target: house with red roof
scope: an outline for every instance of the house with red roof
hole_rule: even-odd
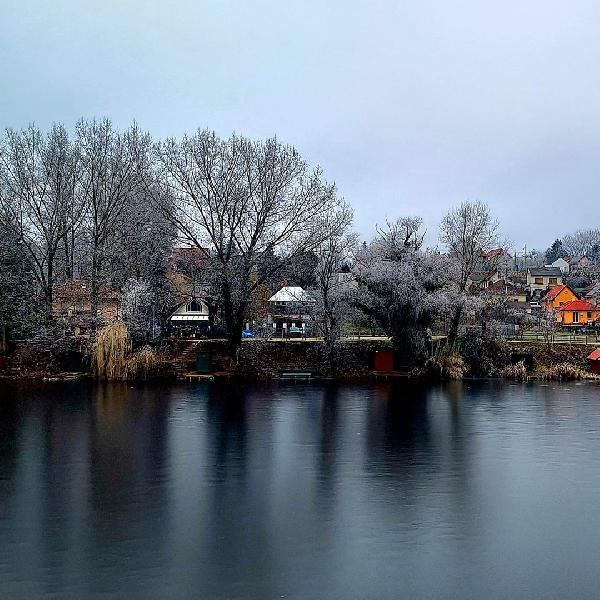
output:
[[[577,295],[570,287],[565,284],[559,284],[550,289],[542,300],[542,305],[545,310],[555,310],[568,303],[579,299]]]
[[[584,300],[575,300],[560,306],[557,310],[557,320],[563,325],[569,327],[576,327],[594,324],[600,315],[600,307],[595,306]]]
[[[505,275],[509,272],[514,270],[514,261],[508,251],[503,248],[495,248],[486,252],[482,252],[480,256],[482,261],[481,270],[486,271],[497,271],[504,275]]]

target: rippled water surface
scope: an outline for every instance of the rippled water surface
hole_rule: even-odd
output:
[[[453,384],[427,388],[412,384],[327,387],[315,384],[289,384],[230,388],[212,384],[157,386],[62,384],[15,386],[0,382],[0,598],[251,598],[261,599],[598,598],[600,565],[600,387],[592,384],[566,385]]]

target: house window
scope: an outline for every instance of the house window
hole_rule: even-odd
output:
[[[75,303],[75,310],[78,311],[83,311],[83,301],[81,300],[76,300]]]
[[[574,312],[572,322],[574,323],[578,323],[579,321],[579,314],[578,312]]]
[[[590,320],[592,319],[592,312],[588,312],[587,315],[587,319]]]
[[[543,277],[535,277],[534,282],[537,285],[543,285]]]
[[[187,312],[202,312],[202,303],[196,299],[194,298],[187,304],[186,309]]]
[[[557,283],[557,278],[555,277],[550,277],[549,280],[550,285],[556,285]]]

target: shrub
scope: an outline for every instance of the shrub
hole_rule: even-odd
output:
[[[451,354],[443,358],[429,357],[423,366],[423,373],[428,379],[443,380],[453,380],[462,379],[467,369],[467,367],[461,356],[456,354]]]
[[[151,375],[156,373],[159,367],[160,363],[158,355],[150,346],[147,345],[134,353],[126,359],[126,369],[127,379],[146,379]]]
[[[582,379],[583,374],[582,370],[572,364],[566,363],[560,363],[546,368],[541,375],[543,379],[562,381]]]
[[[520,361],[515,364],[505,366],[497,370],[497,375],[504,378],[513,379],[520,381],[525,381],[528,379],[528,375],[527,370],[523,361]]]
[[[462,379],[462,378],[467,370],[467,365],[461,356],[454,353],[444,358],[442,363],[443,371],[446,379]]]
[[[500,369],[510,364],[510,348],[506,341],[493,329],[489,328],[483,331],[468,330],[460,336],[458,342],[459,352],[467,366],[469,374],[476,377],[483,377],[491,375],[499,369]]]
[[[25,342],[17,344],[15,352],[11,359],[12,366],[24,372],[32,373],[41,372],[50,373],[61,372],[70,352],[78,349],[76,342],[73,338],[68,336],[65,327],[61,322],[51,319],[40,322],[36,330]]]

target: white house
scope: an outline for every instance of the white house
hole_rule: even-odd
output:
[[[310,314],[315,301],[313,297],[300,286],[284,286],[268,300],[269,308],[268,322],[273,328],[273,332],[277,335],[285,336],[291,333],[302,334],[306,333],[307,322],[310,321]]]
[[[200,299],[196,298],[192,298],[185,302],[179,305],[169,318],[170,329],[174,332],[184,335],[192,335],[205,333],[209,331],[210,313],[208,305]]]
[[[569,269],[570,267],[569,262],[568,262],[563,258],[561,257],[556,260],[550,264],[544,266],[547,268],[559,268],[563,274],[565,274],[569,273]]]
[[[551,287],[563,284],[563,273],[559,267],[532,267],[527,270],[527,281],[526,286],[532,295],[536,292],[545,291]]]

